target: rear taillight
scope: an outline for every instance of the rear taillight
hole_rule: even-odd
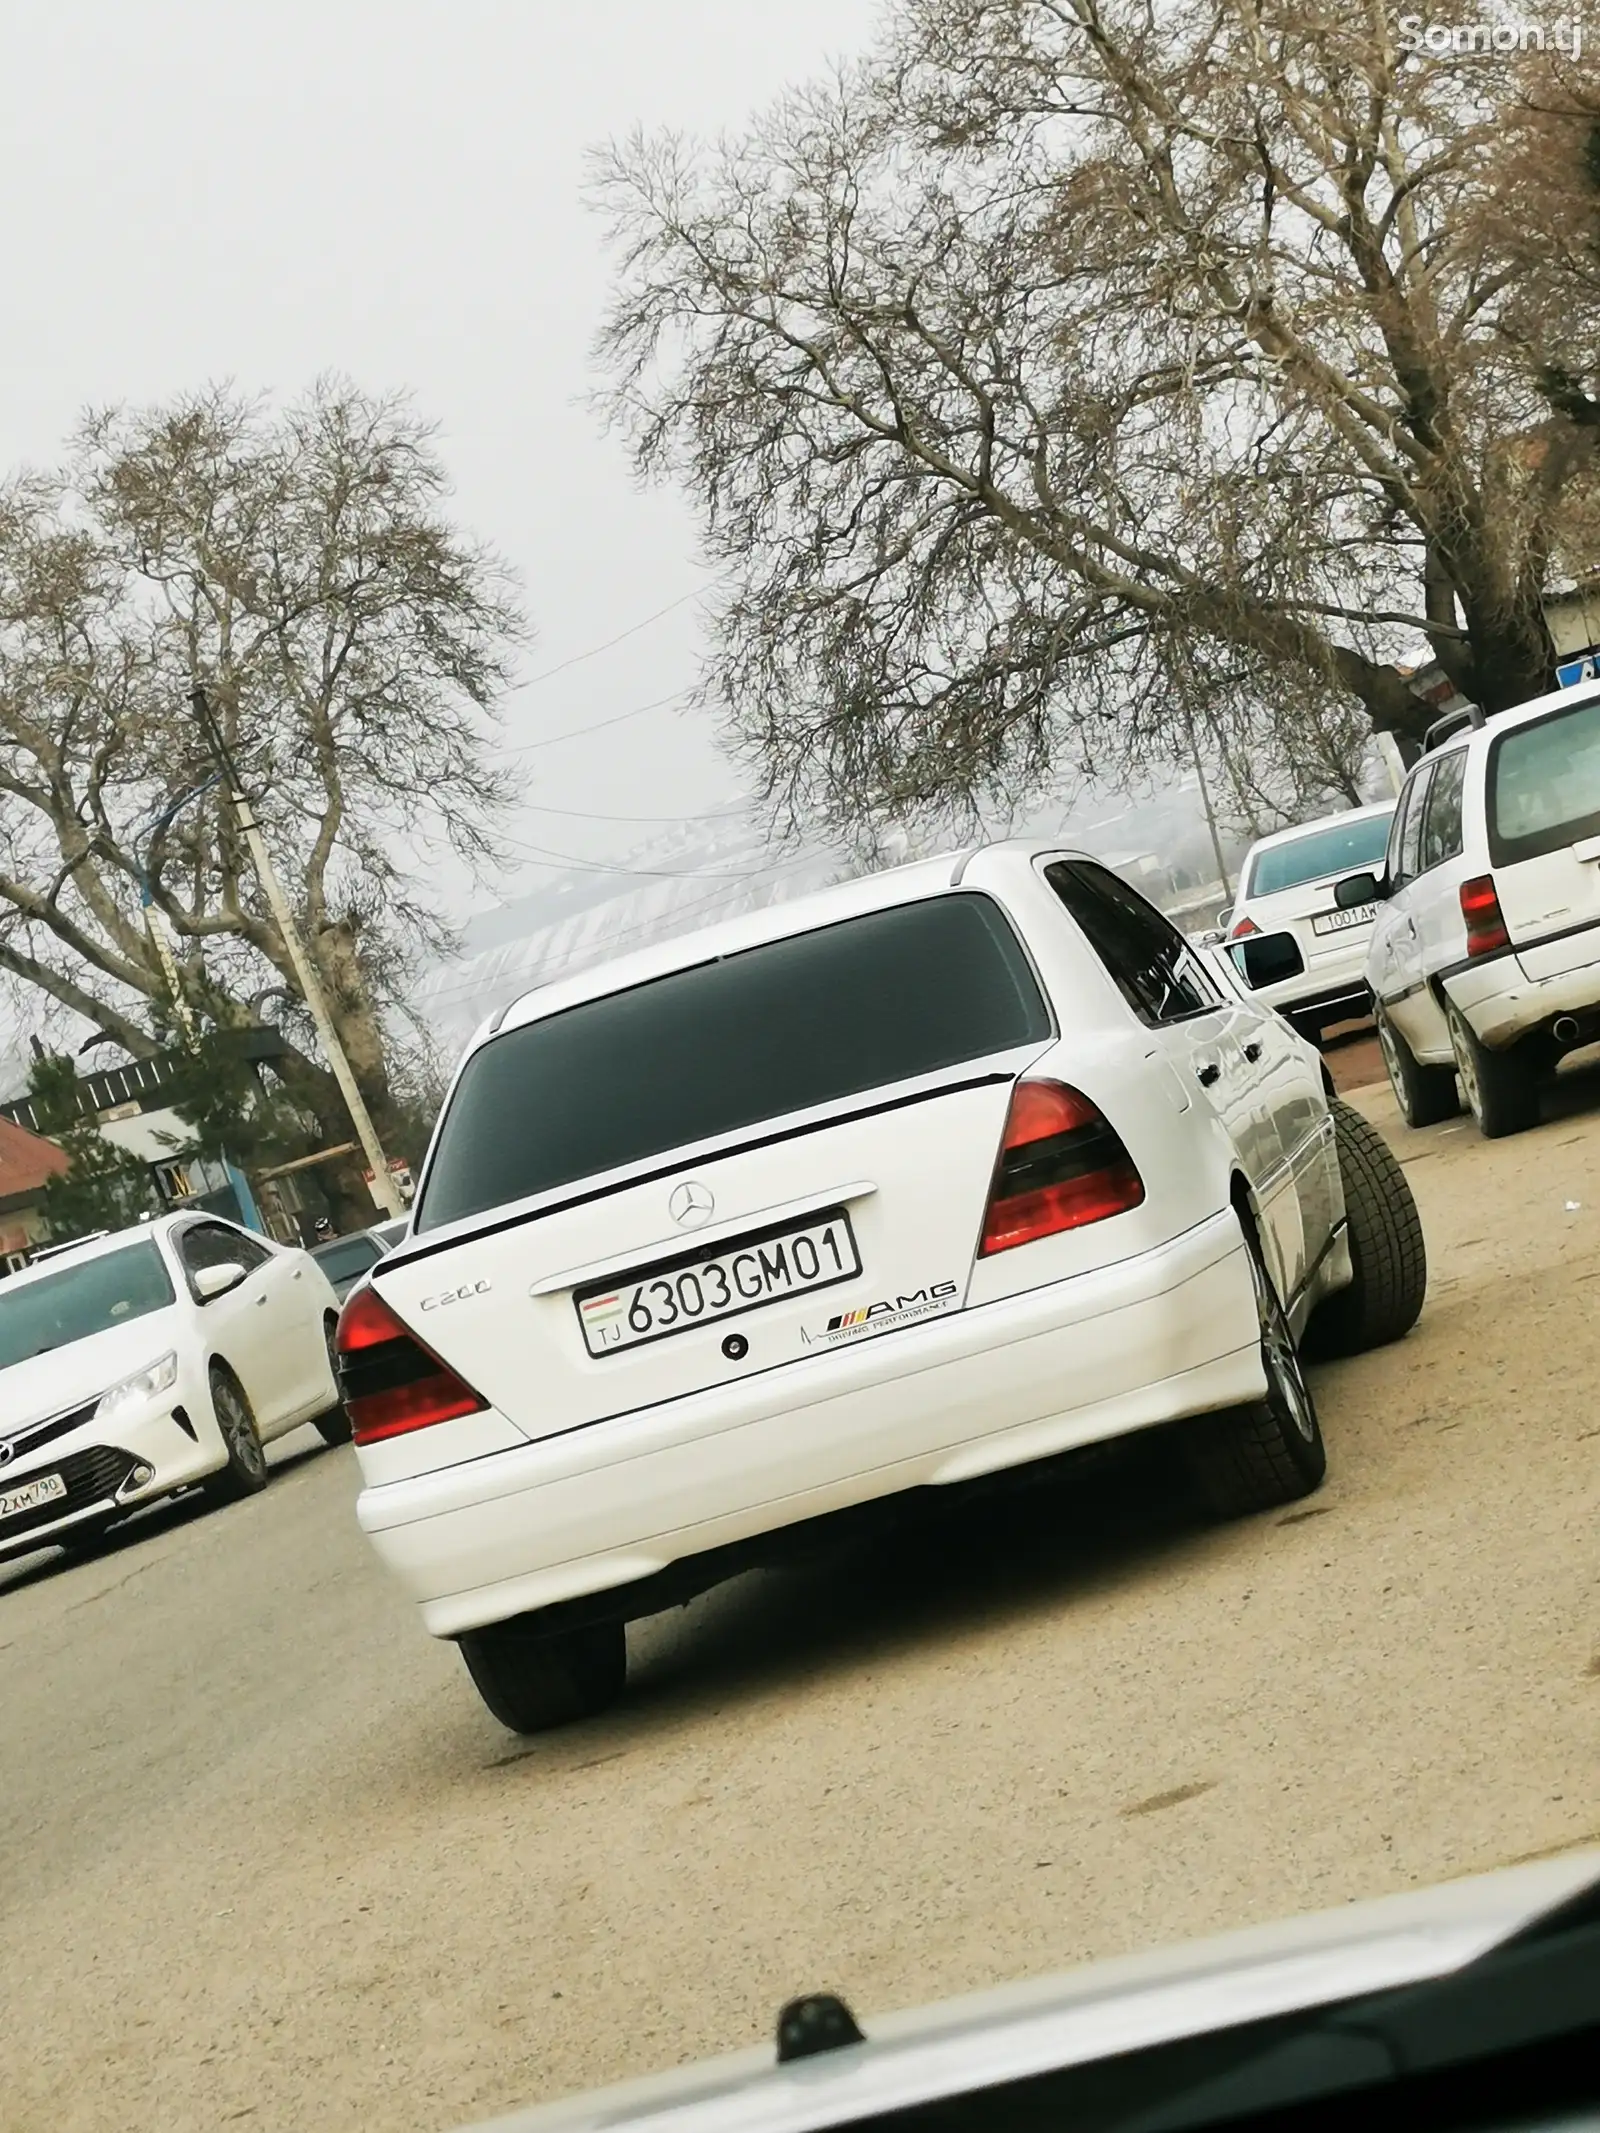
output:
[[[341,1312],[336,1338],[341,1392],[356,1444],[371,1443],[483,1410],[488,1403],[417,1339],[370,1285],[352,1293]]]
[[[1258,933],[1262,930],[1255,921],[1246,915],[1237,921],[1230,929],[1227,937],[1231,940],[1239,940]]]
[[[1466,927],[1466,949],[1470,958],[1507,948],[1510,944],[1493,877],[1485,874],[1462,883],[1459,890],[1460,907]]]
[[[979,1256],[988,1256],[1049,1235],[1099,1221],[1138,1206],[1145,1196],[1142,1180],[1124,1144],[1097,1107],[1076,1090],[1053,1080],[1021,1080],[1014,1087],[1000,1156],[985,1217]]]

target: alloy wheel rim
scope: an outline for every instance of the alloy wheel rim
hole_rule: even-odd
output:
[[[1463,1041],[1456,1021],[1452,1015],[1450,1029],[1458,1076],[1473,1118],[1482,1121],[1481,1095],[1475,1063],[1468,1047]]]
[[[1276,1404],[1286,1411],[1298,1435],[1307,1443],[1314,1442],[1316,1431],[1314,1412],[1299,1360],[1286,1319],[1271,1294],[1264,1271],[1255,1268],[1261,1343],[1271,1394]]]
[[[1404,1117],[1410,1122],[1410,1109],[1393,1033],[1386,1019],[1380,1016],[1377,1020],[1377,1032],[1382,1055],[1396,1102]]]
[[[264,1452],[250,1425],[242,1404],[231,1386],[224,1385],[219,1388],[216,1404],[223,1433],[231,1453],[240,1464],[253,1474],[264,1468]]]

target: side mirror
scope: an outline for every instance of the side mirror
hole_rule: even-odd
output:
[[[1335,905],[1341,909],[1355,909],[1383,900],[1386,892],[1382,881],[1377,874],[1367,871],[1350,876],[1339,882],[1335,889]]]
[[[1252,991],[1302,975],[1305,967],[1303,956],[1294,936],[1290,932],[1255,935],[1231,945],[1229,951],[1236,968]]]
[[[195,1293],[202,1302],[209,1302],[240,1286],[247,1277],[247,1268],[239,1262],[226,1262],[200,1269],[194,1276]]]

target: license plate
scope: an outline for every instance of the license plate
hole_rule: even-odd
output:
[[[1370,924],[1375,916],[1375,903],[1346,909],[1338,909],[1315,916],[1312,921],[1313,934],[1325,935],[1339,932]]]
[[[27,1483],[0,1493],[0,1519],[34,1510],[45,1503],[65,1497],[68,1493],[67,1485],[61,1475],[52,1473],[37,1477]]]
[[[861,1261],[847,1212],[837,1208],[796,1226],[727,1244],[714,1251],[686,1254],[611,1282],[574,1292],[574,1303],[589,1355],[605,1356],[751,1311],[791,1296],[826,1288],[861,1274]]]

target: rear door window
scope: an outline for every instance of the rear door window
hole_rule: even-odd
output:
[[[1462,748],[1439,760],[1430,785],[1422,821],[1419,870],[1424,872],[1460,855],[1463,847],[1463,794],[1467,752]]]
[[[441,1126],[411,1229],[416,1234],[496,1206],[758,1124],[1047,1039],[1054,1031],[1050,1011],[1016,932],[992,898],[970,892],[950,894],[863,915],[674,973],[501,1033],[468,1060]]]
[[[1397,822],[1398,834],[1397,865],[1392,876],[1394,886],[1399,886],[1413,879],[1420,869],[1421,838],[1426,801],[1435,766],[1431,761],[1416,768],[1403,798]]]
[[[1491,745],[1488,768],[1488,832],[1491,864],[1499,866],[1537,857],[1600,833],[1600,698],[1591,698],[1497,737]]]
[[[1160,1024],[1205,1011],[1221,1004],[1220,994],[1187,941],[1164,916],[1109,869],[1090,862],[1064,860],[1046,868],[1047,881],[1078,924],[1133,1011],[1147,1024]]]

